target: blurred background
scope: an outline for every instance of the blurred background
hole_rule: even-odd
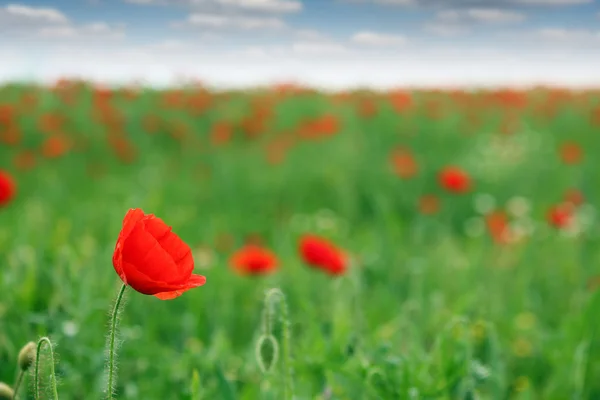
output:
[[[192,248],[196,273],[207,277],[206,285],[164,302],[129,290],[121,322],[118,399],[284,399],[292,382],[294,399],[600,399],[600,352],[597,321],[600,308],[600,231],[597,221],[600,175],[596,155],[600,150],[600,4],[591,0],[416,1],[408,0],[116,0],[0,2],[0,381],[14,385],[20,347],[46,334],[55,342],[60,399],[88,399],[102,397],[108,313],[121,281],[110,264],[125,212],[136,207],[160,217]],[[279,287],[285,295],[288,315],[274,302],[271,331],[281,350],[270,371],[263,368],[272,357],[263,350],[265,290]],[[299,241],[307,235],[322,237],[342,260],[336,270],[310,265]],[[29,376],[20,391],[20,398],[33,398]],[[48,355],[44,355],[43,388],[48,389]]]

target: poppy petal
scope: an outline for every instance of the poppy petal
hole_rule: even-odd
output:
[[[159,218],[154,217],[145,221],[145,229],[150,233],[163,249],[170,257],[177,267],[178,277],[186,277],[190,275],[194,268],[194,262],[190,247],[177,235]]]
[[[155,281],[174,282],[180,283],[179,276],[174,276],[173,271],[177,268],[169,254],[162,248],[157,240],[148,232],[144,228],[144,224],[139,224],[134,227],[131,234],[124,243],[123,256],[123,261],[135,265],[143,266],[143,270],[144,274],[153,277]]]
[[[180,296],[185,292],[196,287],[204,285],[206,281],[206,277],[199,275],[192,275],[188,282],[186,283],[185,288],[172,291],[168,292],[163,292],[154,294],[154,296],[162,300],[168,300],[173,299]]]
[[[124,242],[134,228],[137,222],[141,221],[143,219],[144,215],[143,211],[139,209],[130,209],[124,217],[122,225],[122,229],[120,233],[115,247],[115,251],[113,255],[113,263],[115,270],[123,282],[127,285],[127,278],[122,267],[122,253]]]

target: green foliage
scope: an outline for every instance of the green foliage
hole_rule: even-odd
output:
[[[116,391],[118,399],[278,399],[287,367],[292,367],[294,399],[600,399],[599,293],[588,288],[587,281],[600,273],[599,229],[593,215],[599,200],[600,174],[594,155],[600,151],[598,128],[589,121],[598,98],[561,103],[555,116],[537,114],[535,104],[520,113],[520,128],[512,135],[501,135],[499,125],[508,112],[496,106],[480,109],[482,124],[474,129],[468,123],[469,110],[438,94],[416,94],[411,112],[399,113],[378,97],[379,111],[370,118],[357,116],[355,100],[336,103],[321,94],[305,94],[277,101],[272,119],[258,138],[248,140],[238,123],[248,114],[253,98],[270,98],[268,93],[213,95],[209,109],[197,115],[164,106],[161,92],[145,90],[132,102],[116,94],[111,106],[123,114],[124,124],[113,128],[94,117],[91,87],[84,87],[75,104],[66,105],[54,90],[13,86],[0,89],[0,104],[16,104],[25,92],[39,97],[39,104],[18,115],[23,140],[16,146],[0,145],[0,168],[12,171],[19,186],[15,201],[0,211],[0,381],[14,382],[14,364],[23,341],[47,335],[61,350],[56,365],[60,395],[66,399],[101,398],[107,313],[119,280],[110,261],[126,209],[139,207],[164,219],[193,248],[198,272],[207,277],[207,284],[171,301],[130,293],[119,336],[127,344],[121,347]],[[481,212],[475,205],[487,193],[501,207],[518,195],[532,206],[526,222],[534,228],[521,242],[503,246],[494,243],[485,232]],[[349,273],[335,280],[300,263],[295,242],[304,231],[330,236],[353,256]],[[33,170],[18,169],[12,161],[25,149],[39,155],[44,138],[36,123],[42,112],[55,112],[65,116],[64,133],[86,149],[54,159],[37,158]],[[267,277],[239,277],[227,266],[228,256],[250,234],[259,234],[280,259],[279,272]],[[264,375],[255,357],[265,290],[276,287],[284,293],[289,315],[269,330],[280,349],[271,374]],[[340,132],[328,138],[296,142],[279,165],[269,164],[264,149],[284,131],[293,130],[302,120],[330,113],[340,118]],[[587,204],[582,232],[574,236],[547,226],[546,211],[572,186],[583,191]],[[437,170],[446,164],[459,164],[471,173],[476,187],[463,197],[444,193],[437,184]],[[416,178],[404,181],[391,172],[388,155],[396,145],[410,146],[420,167]],[[106,141],[106,134],[119,130],[134,144],[137,157],[133,163],[122,163]],[[563,166],[557,155],[557,145],[566,140],[578,140],[586,154],[581,165]],[[209,136],[213,122],[233,120],[234,139],[220,147],[212,144]],[[442,208],[437,215],[421,215],[417,206],[420,195],[437,194]],[[169,133],[178,123],[187,123],[193,142],[176,140]],[[153,135],[145,131],[142,120],[150,114],[164,121]],[[439,119],[428,117],[426,104],[433,99],[446,111]],[[282,309],[272,304],[276,322]],[[223,244],[225,235],[232,236],[233,245]],[[97,166],[105,175],[89,174]]]

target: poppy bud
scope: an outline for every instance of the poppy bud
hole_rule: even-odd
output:
[[[278,358],[279,348],[277,340],[273,336],[269,334],[270,335],[262,335],[259,339],[256,346],[256,356],[259,367],[263,373],[268,373],[276,362]]]
[[[28,370],[32,364],[35,358],[36,348],[36,344],[33,342],[28,342],[20,351],[18,357],[18,364],[21,370],[24,371]]]
[[[12,388],[6,384],[2,382],[0,382],[0,400],[12,400],[14,397],[14,392]]]

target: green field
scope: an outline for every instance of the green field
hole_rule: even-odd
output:
[[[121,283],[112,266],[112,256],[125,212],[138,207],[163,219],[193,250],[197,273],[207,277],[206,284],[167,302],[129,290],[121,319],[117,399],[288,399],[290,387],[295,399],[600,399],[600,267],[600,231],[596,215],[600,194],[600,93],[536,89],[525,92],[440,92],[331,94],[287,89],[220,93],[192,87],[167,91],[144,89],[96,89],[84,83],[65,83],[52,89],[10,84],[0,88],[0,169],[12,174],[17,186],[16,196],[0,210],[0,381],[14,384],[18,351],[26,343],[48,335],[55,346],[59,397],[70,400],[103,398],[105,346],[111,307]],[[306,232],[327,237],[351,255],[348,271],[338,278],[306,266],[298,255],[297,239]],[[279,358],[269,371],[263,372],[256,357],[266,290],[279,287],[287,299],[289,336],[280,320],[281,303],[273,303],[273,334],[279,344]],[[259,241],[279,257],[279,269],[266,276],[242,276],[229,266],[229,257],[248,240]],[[440,186],[438,171],[453,164],[465,170],[473,183],[467,193],[455,194]],[[502,241],[485,216],[504,211],[510,240]],[[547,214],[556,206],[568,208],[568,223],[553,225]],[[34,398],[30,376],[20,391],[20,399]],[[439,210],[424,210],[422,195],[439,201]],[[48,355],[42,359],[42,385],[48,390]],[[401,167],[409,173],[398,173],[398,148],[404,149]],[[584,202],[573,201],[572,190],[580,191]]]

